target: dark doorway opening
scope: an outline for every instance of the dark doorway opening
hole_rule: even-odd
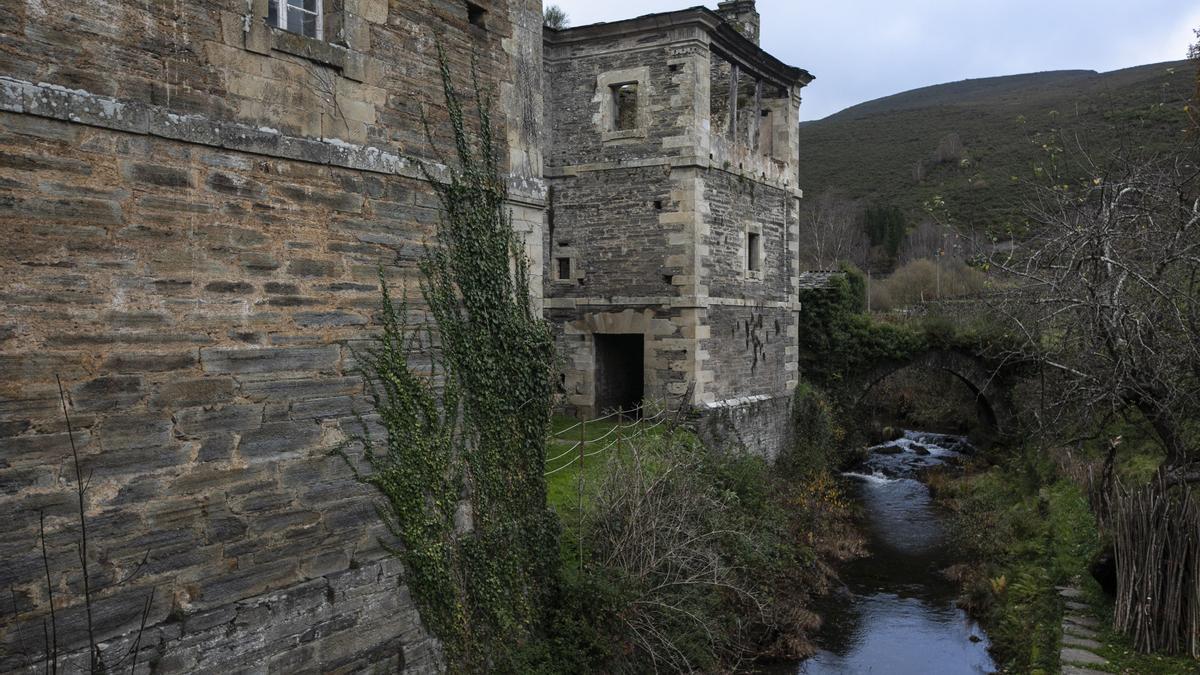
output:
[[[598,413],[606,413],[618,410],[630,412],[635,416],[640,414],[639,410],[644,394],[644,337],[640,334],[595,334],[596,380],[596,405]]]

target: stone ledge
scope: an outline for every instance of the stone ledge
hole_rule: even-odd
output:
[[[693,155],[662,158],[639,159],[544,167],[545,178],[571,178],[587,173],[638,168],[669,167],[673,170],[695,168],[720,171],[759,184],[783,191],[797,199],[803,199],[803,190],[790,185],[769,179],[762,179],[752,171],[741,170],[731,166],[726,166],[708,157],[697,154]]]
[[[180,115],[164,107],[99,95],[48,83],[36,83],[0,76],[0,111],[27,114],[123,132],[160,137],[190,143],[286,159],[422,180],[427,180],[426,171],[435,181],[444,182],[449,178],[449,167],[438,163],[426,162],[378,147],[353,144],[337,139],[317,139],[287,135],[269,127],[259,127],[197,115]],[[547,192],[545,181],[539,178],[508,176],[510,200],[534,206],[545,206]]]
[[[797,301],[759,301],[736,298],[683,296],[649,296],[635,297],[616,296],[612,297],[582,297],[578,298],[550,297],[545,298],[545,308],[550,309],[567,309],[572,310],[584,307],[660,306],[681,309],[706,309],[712,307],[750,307],[758,309],[781,309],[791,311],[801,311],[802,305]]]
[[[706,401],[701,405],[707,409],[736,408],[748,405],[770,401],[780,397],[781,396],[759,395],[752,395],[717,401]]]

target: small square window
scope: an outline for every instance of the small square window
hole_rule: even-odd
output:
[[[567,257],[558,257],[556,260],[556,280],[572,280],[571,267],[571,258]]]
[[[761,234],[750,231],[747,236],[747,271],[752,272],[757,272],[761,270],[762,254]]]
[[[487,12],[483,7],[467,1],[468,22],[473,25],[480,28],[486,29],[486,16]]]
[[[638,126],[638,84],[636,82],[616,85],[611,86],[614,124],[613,130],[618,131],[635,130]]]
[[[322,39],[322,0],[268,0],[268,23],[273,26],[297,34],[316,39]]]

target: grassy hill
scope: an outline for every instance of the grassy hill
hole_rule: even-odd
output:
[[[1077,144],[1097,159],[1121,147],[1157,150],[1182,142],[1187,120],[1183,107],[1194,89],[1195,65],[1183,60],[1102,73],[1091,71],[1059,71],[970,80],[922,88],[856,105],[822,120],[801,124],[800,184],[811,198],[829,189],[879,205],[895,205],[909,213],[911,223],[922,217],[927,203],[939,196],[945,203],[945,213],[963,230],[993,232],[1020,231],[1019,213],[1023,182],[1038,179],[1038,168],[1045,168],[1049,155],[1044,146],[1073,148]]]

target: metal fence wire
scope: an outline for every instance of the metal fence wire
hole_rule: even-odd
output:
[[[589,458],[600,455],[616,447],[623,442],[631,442],[662,426],[672,419],[671,411],[664,406],[655,406],[648,403],[631,409],[614,411],[602,417],[580,421],[550,436],[551,440],[571,441],[577,439],[570,447],[553,457],[546,459],[547,466],[571,456],[570,460],[544,473],[545,476],[553,475]],[[587,426],[606,422],[614,418],[618,420],[607,432],[596,438],[588,439],[586,431]],[[627,418],[632,418],[628,423],[620,421]],[[656,411],[651,415],[646,415],[651,409]],[[628,432],[636,427],[636,432]]]

